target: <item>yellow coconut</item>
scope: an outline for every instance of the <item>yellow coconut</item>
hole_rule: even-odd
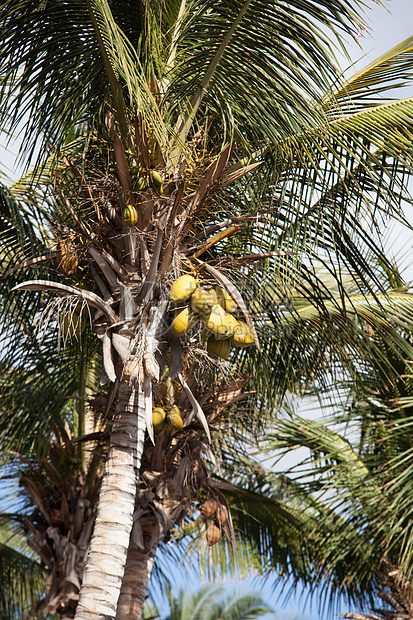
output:
[[[168,424],[166,428],[166,431],[168,434],[175,430],[179,431],[183,429],[183,421],[178,407],[175,404],[171,409],[168,415]]]
[[[231,343],[236,346],[241,347],[246,347],[254,343],[254,335],[252,330],[246,323],[238,320],[234,330],[234,334],[231,339]]]
[[[173,320],[171,326],[171,330],[172,334],[178,337],[184,336],[196,323],[197,319],[193,315],[188,305],[186,307],[177,314]]]
[[[197,282],[195,278],[188,274],[179,277],[173,284],[170,291],[170,301],[176,304],[184,301],[188,299],[193,293],[197,287]]]
[[[235,318],[226,312],[219,304],[215,304],[212,308],[210,314],[202,319],[206,328],[211,331],[216,338],[227,338],[233,335],[235,326],[237,322]]]
[[[193,293],[190,300],[191,307],[194,312],[198,314],[203,315],[209,314],[210,310],[214,306],[216,302],[213,296],[212,296],[206,291],[198,287]]]
[[[125,208],[123,213],[124,219],[125,224],[130,228],[134,227],[137,222],[138,216],[137,217],[137,212],[134,206],[130,204],[127,204]]]
[[[230,339],[218,339],[213,336],[209,336],[207,343],[207,351],[214,354],[224,360],[228,358],[230,351],[231,347],[231,343]]]
[[[225,311],[231,313],[235,312],[237,309],[237,305],[236,303],[224,288],[220,287],[215,287],[216,294],[218,302]]]
[[[79,258],[75,247],[72,243],[68,242],[59,242],[58,249],[56,256],[56,261],[58,265],[60,271],[66,276],[71,276],[76,272],[78,265]]]
[[[170,414],[176,414],[176,413],[180,415],[180,410],[177,405],[174,405],[170,408],[169,413]]]
[[[234,333],[236,326],[238,322],[237,320],[232,314],[228,313],[227,313],[226,319],[228,327],[229,331],[230,329],[231,334]]]
[[[166,411],[161,407],[155,407],[154,409],[153,407],[152,418],[154,428],[160,426],[161,428],[166,417]]]

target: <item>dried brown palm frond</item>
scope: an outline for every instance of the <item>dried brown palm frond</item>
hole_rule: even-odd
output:
[[[389,563],[385,561],[383,569],[378,573],[378,584],[376,594],[386,604],[387,608],[379,609],[375,608],[367,615],[347,613],[349,614],[343,614],[343,617],[354,620],[411,620],[413,617],[413,595],[412,580],[405,577],[397,567],[393,566]]]
[[[14,461],[20,463],[20,486],[25,489],[27,497],[31,499],[31,511],[23,514],[19,513],[6,515],[9,520],[18,524],[25,534],[29,546],[41,560],[46,577],[43,595],[32,607],[28,617],[32,617],[38,613],[64,613],[65,617],[72,617],[78,601],[78,594],[82,578],[85,561],[96,512],[96,504],[103,472],[101,452],[107,441],[107,435],[100,433],[94,436],[99,440],[95,443],[86,468],[78,457],[75,443],[70,435],[55,429],[55,440],[48,445],[47,452],[38,464],[17,453],[12,454]],[[91,440],[90,435],[82,440]]]

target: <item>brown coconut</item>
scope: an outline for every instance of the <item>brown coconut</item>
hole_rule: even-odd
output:
[[[220,504],[217,508],[216,512],[215,517],[216,520],[219,525],[223,525],[227,520],[228,516],[228,512],[226,507]]]
[[[217,503],[215,499],[209,499],[204,502],[204,503],[201,508],[201,514],[202,518],[206,519],[212,517],[215,513],[217,509]]]
[[[215,523],[211,522],[206,531],[206,539],[209,546],[211,546],[217,543],[221,537],[221,530]]]

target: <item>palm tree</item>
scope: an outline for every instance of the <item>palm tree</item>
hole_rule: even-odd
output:
[[[261,597],[253,592],[249,593],[240,588],[232,592],[225,592],[224,587],[211,585],[202,586],[193,593],[186,589],[175,595],[172,590],[168,590],[168,600],[171,611],[166,615],[165,620],[196,620],[202,618],[206,620],[212,620],[220,618],[224,620],[244,620],[256,618],[263,616],[275,616],[273,610],[265,604]]]
[[[3,372],[9,417],[1,421],[0,433],[6,447],[24,446],[33,456],[41,449],[44,430],[51,437],[50,421],[38,410],[20,434],[25,413],[21,395],[11,388],[42,376],[44,385],[50,367],[57,387],[68,382],[67,370],[49,362],[58,347],[59,332],[76,339],[90,316],[82,344],[94,333],[103,344],[102,382],[110,384],[94,408],[72,415],[73,429],[82,437],[92,418],[95,432],[103,432],[96,415],[103,409],[103,424],[110,432],[96,518],[75,618],[129,617],[140,614],[157,546],[184,517],[199,488],[217,497],[217,509],[225,508],[225,496],[211,483],[209,469],[221,441],[221,421],[233,428],[235,447],[244,434],[263,430],[267,418],[255,416],[251,391],[259,389],[261,409],[270,415],[287,388],[330,371],[322,341],[304,350],[302,336],[294,338],[293,373],[269,373],[280,338],[270,324],[288,312],[288,295],[273,296],[296,286],[311,299],[334,334],[338,333],[329,308],[333,301],[316,268],[329,270],[342,304],[336,309],[347,329],[339,330],[344,340],[355,335],[366,357],[376,354],[367,337],[345,320],[348,300],[341,276],[344,269],[363,295],[383,292],[382,278],[389,266],[378,241],[380,217],[400,217],[411,162],[412,100],[380,103],[374,97],[411,76],[411,39],[342,85],[330,59],[331,46],[324,31],[353,33],[361,21],[355,9],[332,0],[313,3],[309,20],[299,0],[289,3],[288,12],[277,2],[250,0],[246,2],[107,2],[103,0],[34,3],[10,0],[0,7],[2,86],[2,123],[13,132],[29,108],[23,151],[30,156],[36,142],[49,157],[38,161],[34,171],[1,193],[2,313],[9,318],[4,343]],[[217,286],[222,300],[195,306],[192,288],[172,293],[178,307],[170,306],[170,288],[182,274],[201,297]],[[221,360],[236,325],[262,354],[234,348],[227,363]],[[164,409],[169,425],[154,435],[153,408]],[[247,396],[234,421],[221,413]],[[46,335],[43,341],[35,339],[34,318],[40,318]],[[229,515],[221,524],[232,544],[234,537]],[[85,373],[79,375],[80,404],[86,399]],[[358,218],[363,216],[373,232],[367,235]],[[229,318],[223,306],[232,306],[236,318]],[[254,322],[253,315],[252,300],[259,301]],[[59,613],[71,615],[72,602]],[[63,418],[55,421],[61,432]]]

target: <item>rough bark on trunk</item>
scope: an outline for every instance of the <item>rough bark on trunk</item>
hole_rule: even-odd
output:
[[[94,532],[91,541],[76,613],[75,620],[102,620],[115,617],[116,611],[126,560],[133,520],[137,479],[143,447],[145,424],[144,394],[139,389],[136,377],[136,361],[133,357],[125,366],[115,408],[115,418],[111,435],[109,450],[100,495]]]
[[[164,471],[149,470],[144,467],[149,465],[148,459],[143,461],[134,517],[134,525],[132,531],[126,566],[118,606],[116,620],[140,620],[157,548],[161,540],[165,540],[174,524],[182,521],[185,514],[190,495],[190,489],[186,482],[188,471],[191,467],[191,459],[187,458],[181,459],[175,457],[173,464],[162,458],[161,466]],[[158,435],[155,440],[162,446],[162,438]]]
[[[155,536],[151,546],[142,548],[137,545],[132,532],[131,540],[127,559],[121,593],[119,598],[117,611],[116,620],[140,620],[146,596],[152,569],[159,540],[157,535]]]

